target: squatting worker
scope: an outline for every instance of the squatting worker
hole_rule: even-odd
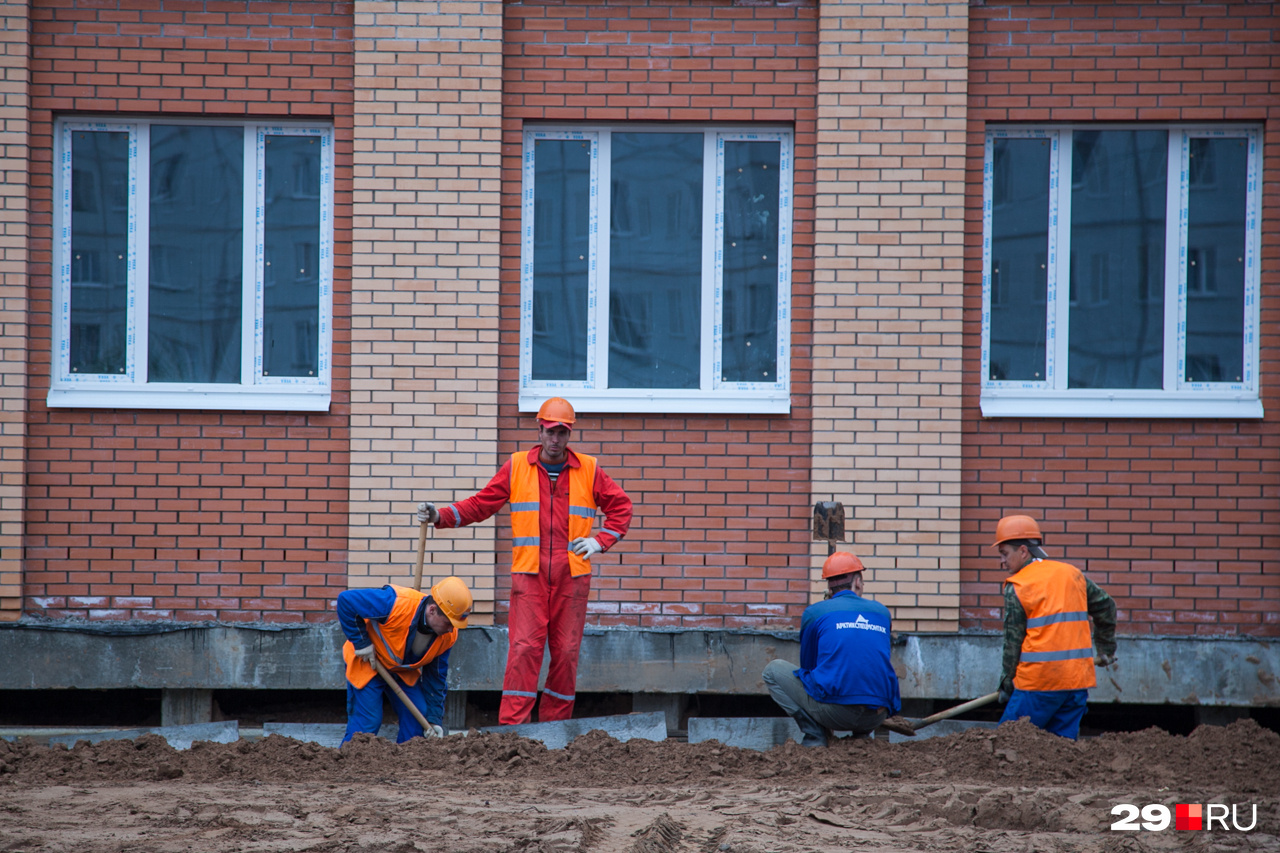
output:
[[[1116,605],[1112,598],[1073,565],[1049,559],[1041,547],[1042,535],[1037,523],[1027,515],[1010,515],[999,520],[994,545],[1000,552],[1000,567],[1011,574],[1004,582],[1004,644],[999,700],[1008,703],[1000,722],[1029,717],[1034,725],[1065,738],[1076,739],[1087,704],[1088,689],[1096,684],[1095,664],[1106,667],[1115,661]],[[1088,619],[1093,618],[1092,637]]]
[[[900,710],[899,682],[890,662],[891,615],[884,605],[862,597],[864,567],[860,560],[849,552],[835,552],[823,563],[822,576],[828,583],[827,598],[806,608],[802,615],[800,642],[800,666],[784,660],[774,660],[763,670],[763,679],[774,701],[796,721],[803,734],[802,745],[808,747],[827,746],[830,731],[847,731],[864,736]]]
[[[377,733],[382,721],[384,693],[390,698],[399,718],[398,743],[425,734],[420,723],[377,673],[372,662],[376,657],[438,734],[442,734],[449,652],[458,637],[458,629],[464,628],[474,600],[464,580],[451,576],[436,583],[428,593],[391,584],[375,589],[351,589],[338,594],[336,610],[346,641],[342,649],[346,665],[348,722],[343,744],[359,732]]]
[[[531,720],[545,645],[550,651],[549,669],[538,711],[539,721],[570,719],[576,695],[576,675],[590,587],[591,557],[614,546],[628,531],[632,515],[632,501],[591,456],[568,449],[568,443],[576,418],[572,405],[561,397],[546,400],[538,411],[538,446],[515,452],[483,489],[472,497],[438,509],[430,502],[419,505],[418,520],[443,529],[478,523],[496,514],[504,504],[510,504],[512,532],[512,582],[509,612],[509,647],[499,714],[499,724],[519,724]],[[593,524],[598,512],[604,515],[602,530],[592,535]]]

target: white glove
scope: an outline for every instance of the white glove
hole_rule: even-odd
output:
[[[417,517],[418,524],[436,524],[440,517],[440,515],[433,503],[426,502],[418,504]]]
[[[423,732],[425,737],[433,737],[440,738],[444,737],[444,731],[442,726],[435,724],[429,724],[427,729]]]
[[[371,643],[364,647],[355,649],[354,653],[356,657],[361,659],[372,666],[375,659],[375,646]]]
[[[573,539],[569,544],[569,550],[584,559],[588,559],[604,550],[595,537]]]

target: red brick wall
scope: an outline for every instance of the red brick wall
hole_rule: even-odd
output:
[[[963,499],[962,612],[966,626],[998,627],[1000,570],[990,544],[996,520],[1007,512],[1024,511],[1040,518],[1049,549],[1080,566],[1117,598],[1121,633],[1280,635],[1280,312],[1280,8],[1271,3],[1122,2],[988,3],[971,6],[970,136],[966,268],[966,408]],[[978,408],[981,331],[982,159],[986,122],[1255,121],[1265,126],[1261,318],[1261,384],[1266,417],[1263,421],[982,419]]]
[[[331,599],[346,586],[349,320],[352,133],[352,8],[350,2],[181,2],[177,0],[37,1],[32,8],[32,234],[28,472],[24,590],[26,612],[52,617],[293,622],[329,620]],[[51,166],[53,118],[79,113],[332,119],[336,140],[334,401],[329,414],[73,410],[48,410],[44,403],[49,384],[51,297]]]
[[[604,467],[628,492],[637,506],[632,534],[614,551],[596,560],[589,621],[605,625],[743,627],[793,623],[809,600],[811,512],[809,503],[810,405],[807,374],[812,316],[813,218],[816,99],[816,3],[671,2],[529,2],[506,6],[504,74],[504,255],[501,298],[500,443],[505,453],[536,441],[535,420],[518,412],[520,135],[525,121],[780,122],[794,125],[796,145],[792,341],[792,411],[790,416],[582,416],[578,422],[576,447],[599,456]],[[504,609],[509,587],[506,512],[499,516],[499,604]]]

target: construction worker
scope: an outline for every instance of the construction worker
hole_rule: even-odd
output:
[[[632,518],[632,501],[591,456],[568,449],[568,441],[577,418],[570,402],[556,396],[544,402],[537,413],[539,444],[513,454],[479,493],[453,504],[438,508],[429,502],[419,505],[418,520],[445,529],[477,523],[494,515],[509,502],[512,528],[512,582],[509,612],[509,648],[499,713],[499,724],[519,724],[531,720],[545,646],[550,652],[549,670],[537,712],[540,722],[570,719],[576,695],[576,676],[591,579],[591,557],[614,546],[627,532]],[[602,529],[593,535],[592,530],[597,513],[604,513]]]
[[[464,580],[450,576],[433,585],[429,593],[389,584],[377,589],[351,589],[338,594],[336,611],[344,636],[343,655],[346,666],[348,723],[342,744],[359,732],[377,733],[382,721],[384,692],[390,689],[372,665],[377,659],[434,729],[434,735],[442,735],[449,653],[458,636],[458,630],[465,627],[474,599]],[[397,712],[399,727],[397,743],[425,734],[422,726],[400,699],[391,691],[392,704]]]
[[[994,546],[1000,552],[1000,567],[1012,575],[1004,581],[1004,648],[998,701],[1008,702],[1000,722],[1027,717],[1040,728],[1069,739],[1076,739],[1087,704],[1088,689],[1096,684],[1095,664],[1106,667],[1115,661],[1116,605],[1112,598],[1071,564],[1049,560],[1041,545],[1043,537],[1036,521],[1027,515],[1009,515],[998,521]],[[1089,618],[1093,619],[1093,634],[1091,638]]]
[[[862,597],[864,565],[854,554],[838,551],[826,558],[821,572],[829,587],[824,601],[808,606],[802,615],[800,639],[800,666],[784,660],[772,660],[761,675],[774,701],[796,721],[803,734],[802,745],[808,747],[826,746],[831,731],[850,731],[856,736],[868,734],[900,709],[899,681],[890,661],[891,618],[886,606]]]

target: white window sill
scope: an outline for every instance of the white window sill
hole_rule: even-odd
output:
[[[984,417],[1151,419],[1164,418],[1260,419],[1265,415],[1261,401],[1256,395],[1243,393],[1217,393],[1106,391],[1037,392],[984,389],[981,399],[981,410]]]
[[[743,391],[723,392],[683,391],[660,389],[597,391],[568,388],[522,389],[519,398],[519,411],[534,413],[548,397],[559,396],[569,400],[578,413],[705,414],[790,414],[790,396],[788,392],[774,391]]]
[[[331,395],[329,388],[264,388],[248,389],[236,386],[227,388],[204,385],[184,385],[180,383],[167,383],[161,388],[154,387],[113,389],[63,388],[53,387],[45,400],[49,408],[152,409],[246,411],[285,411],[326,412],[329,408]]]

